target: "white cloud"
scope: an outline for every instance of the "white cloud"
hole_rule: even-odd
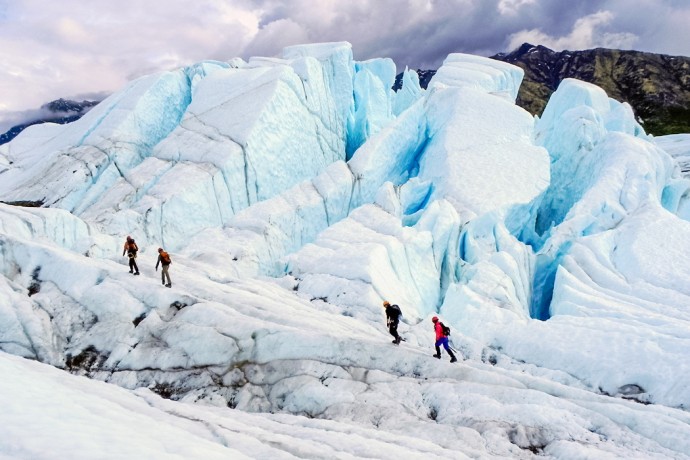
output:
[[[532,5],[536,3],[536,0],[499,0],[497,7],[498,12],[503,15],[516,15],[521,8],[526,5]]]
[[[121,0],[116,4],[106,0],[45,2],[37,0],[16,0],[5,9],[0,31],[0,90],[4,109],[14,111],[35,108],[51,100],[87,92],[116,91],[133,77],[159,70],[178,67],[211,58],[228,60],[239,55],[258,31],[259,16],[250,8],[222,0],[199,0],[192,2],[181,0],[155,0],[144,2],[137,0]]]
[[[629,49],[636,43],[638,37],[634,34],[627,32],[607,32],[602,29],[609,25],[614,18],[613,12],[608,11],[600,11],[581,18],[575,22],[571,31],[568,35],[557,37],[550,36],[544,33],[539,29],[523,30],[510,35],[508,49],[512,50],[524,43],[540,44],[555,50],[581,50],[599,47]]]
[[[265,56],[271,56],[276,55],[286,46],[311,42],[307,32],[302,26],[290,19],[279,19],[268,24],[261,28],[255,36],[253,40],[247,47],[247,51],[250,55]]]
[[[89,39],[89,35],[86,29],[79,23],[73,19],[68,17],[62,17],[55,22],[55,27],[56,33],[64,42],[74,44],[86,41]]]
[[[465,52],[489,55],[504,50],[507,42],[512,50],[525,41],[558,49],[583,49],[601,46],[690,55],[690,30],[687,26],[690,9],[678,0],[639,0],[633,7],[628,0],[580,0],[575,8],[550,0],[351,0],[346,2],[303,0],[122,0],[60,0],[0,0],[0,111],[33,109],[51,100],[91,92],[111,92],[120,89],[128,80],[142,75],[207,59],[227,60],[238,56],[246,59],[253,55],[276,55],[284,46],[305,42],[350,41],[356,60],[390,56],[401,68],[437,68],[449,52]]]

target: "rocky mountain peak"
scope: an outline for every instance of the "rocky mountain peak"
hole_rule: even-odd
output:
[[[690,132],[690,57],[672,56],[636,51],[599,48],[580,51],[555,51],[540,45],[536,46],[525,43],[511,53],[492,56],[492,58],[516,65],[525,70],[525,76],[516,103],[534,114],[541,114],[550,96],[564,78],[574,78],[594,84],[604,89],[610,97],[630,104],[647,131],[656,135]]]
[[[524,43],[513,52],[495,54],[492,59],[507,62],[523,68],[525,74],[516,103],[535,115],[541,115],[550,96],[565,78],[574,78],[600,86],[614,99],[629,103],[648,133],[658,135],[690,132],[690,57],[665,55],[636,51],[599,48],[580,51],[554,51],[542,45]],[[425,89],[436,70],[423,70],[418,70],[421,86]]]

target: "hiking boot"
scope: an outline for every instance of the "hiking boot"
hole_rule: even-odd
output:
[[[133,272],[133,270],[130,270],[129,273],[132,274]]]
[[[140,274],[138,271],[133,274],[135,275],[140,275]]]
[[[457,362],[457,358],[454,356],[453,356],[450,361],[450,363],[452,363]]]
[[[441,357],[439,354],[435,354],[432,356],[438,359],[442,358]]]
[[[171,286],[171,283],[164,285],[169,288],[171,288],[172,284]]]

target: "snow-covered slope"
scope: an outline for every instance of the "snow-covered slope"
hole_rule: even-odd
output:
[[[426,92],[408,71],[401,92],[391,91],[396,69],[389,59],[355,62],[347,42],[289,47],[280,58],[209,62],[138,79],[69,126],[34,126],[0,149],[0,201],[0,245],[0,347],[1,387],[0,454],[22,458],[51,458],[50,445],[62,456],[92,458],[107,448],[113,457],[167,458],[173,451],[188,459],[218,456],[337,458],[528,458],[537,454],[558,458],[690,458],[690,360],[690,260],[690,182],[683,175],[670,140],[648,138],[627,106],[609,99],[599,87],[566,79],[537,121],[513,104],[523,73],[513,66],[474,56],[450,55]],[[452,364],[434,359],[433,314],[442,316],[464,361]],[[404,344],[391,345],[380,303],[386,299],[402,306]],[[172,289],[161,287],[155,267],[158,246],[172,252]],[[128,234],[138,240],[140,277],[129,275],[121,245]],[[45,427],[37,441],[34,427],[38,416]],[[6,353],[54,365],[57,370]],[[83,433],[66,443],[65,432]]]
[[[655,144],[662,148],[675,158],[679,164],[684,175],[687,177],[690,172],[690,134],[677,134],[658,137],[654,139]]]

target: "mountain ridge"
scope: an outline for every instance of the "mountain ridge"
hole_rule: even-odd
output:
[[[49,102],[41,106],[41,110],[49,112],[46,115],[14,126],[4,133],[0,134],[0,145],[10,142],[25,129],[36,124],[50,123],[65,124],[70,123],[79,119],[92,108],[102,101],[92,101],[84,100],[80,102],[62,98]]]
[[[522,68],[525,74],[516,103],[534,115],[541,115],[548,99],[564,78],[574,78],[595,84],[605,90],[610,97],[630,104],[638,118],[644,122],[645,131],[655,135],[663,135],[690,132],[690,57],[660,54],[631,50],[600,48],[577,51],[554,51],[542,45],[523,44],[510,53],[498,53],[489,58],[510,63]],[[49,122],[63,124],[74,122],[100,102],[84,100],[80,102],[61,98],[45,104],[40,108],[55,114],[13,126],[0,136],[0,145],[9,142],[29,126]],[[420,86],[426,88],[437,70],[417,69]],[[397,75],[393,89],[397,91],[402,87],[402,73]]]
[[[489,58],[516,65],[526,72],[515,103],[534,115],[541,115],[550,96],[565,78],[573,78],[597,85],[606,91],[611,98],[631,104],[638,120],[642,121],[647,132],[654,135],[664,135],[690,132],[690,57],[659,54],[638,51],[601,48],[578,51],[554,51],[544,46],[525,43],[510,53],[499,53]],[[436,71],[417,69],[421,87],[426,87]]]
[[[497,54],[491,58],[514,64],[525,70],[525,77],[518,96],[517,104],[534,114],[541,114],[547,100],[563,79],[574,78],[594,84],[605,90],[610,97],[630,104],[647,131],[656,135],[690,132],[690,57],[665,55],[638,51],[601,48],[579,51],[554,51],[544,46],[525,43],[516,50],[507,54]]]

